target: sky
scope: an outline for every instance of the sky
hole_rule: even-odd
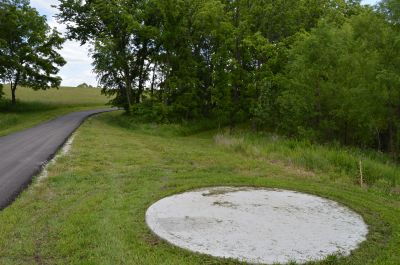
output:
[[[88,46],[81,46],[77,41],[67,41],[63,46],[63,48],[60,53],[68,63],[61,69],[59,75],[63,78],[62,86],[76,86],[80,84],[85,83],[92,85],[97,85],[96,77],[92,71],[92,61],[89,55]],[[50,6],[58,4],[58,0],[31,0],[31,6],[37,9],[41,15],[46,15],[48,22],[51,27],[57,27],[58,31],[64,34],[66,30],[65,26],[59,24],[54,17],[58,10]]]
[[[87,46],[80,46],[79,42],[71,41],[67,41],[64,45],[63,49],[60,52],[67,62],[67,64],[61,69],[59,75],[63,78],[62,85],[65,86],[76,86],[83,83],[86,83],[94,86],[97,85],[96,77],[92,70],[91,59],[88,51],[89,47]],[[51,27],[56,27],[63,35],[66,31],[65,26],[58,24],[54,16],[58,11],[50,6],[58,4],[58,0],[31,0],[31,6],[37,9],[41,15],[46,15],[48,22]],[[365,4],[375,4],[378,0],[361,0]]]

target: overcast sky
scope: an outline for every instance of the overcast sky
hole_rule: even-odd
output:
[[[92,68],[91,64],[92,60],[88,54],[88,47],[81,47],[78,42],[68,41],[64,44],[64,48],[61,52],[62,56],[66,59],[67,63],[61,70],[60,74],[63,80],[62,85],[65,86],[76,86],[84,82],[93,85],[97,85],[96,76],[92,72]],[[58,0],[31,0],[31,5],[37,9],[42,15],[46,15],[49,23],[53,27],[57,27],[60,32],[65,33],[65,27],[57,23],[53,16],[58,11],[50,6],[58,4]],[[363,4],[375,4],[378,0],[363,0]]]
[[[93,85],[97,85],[96,76],[92,72],[91,59],[88,55],[88,47],[81,47],[78,42],[71,41],[67,41],[64,45],[61,52],[62,56],[66,59],[67,63],[60,71],[60,75],[63,79],[62,84],[64,86],[76,86],[84,82]],[[53,5],[57,5],[59,0],[31,0],[31,6],[35,7],[42,15],[46,15],[49,23],[51,27],[57,27],[60,32],[65,33],[65,26],[58,24],[53,16],[56,14],[57,10],[51,7]]]

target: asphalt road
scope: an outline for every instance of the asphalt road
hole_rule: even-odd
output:
[[[82,123],[87,118],[92,115],[104,112],[112,111],[114,109],[102,109],[95,110],[76,112],[68,114],[26,130],[8,135],[0,138],[0,210],[9,205],[20,193],[25,188],[31,183],[33,176],[37,175],[45,164],[55,155],[57,151],[66,141],[69,137]]]

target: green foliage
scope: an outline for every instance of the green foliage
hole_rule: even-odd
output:
[[[146,99],[141,103],[143,104],[135,104],[133,107],[132,115],[133,114],[138,117],[136,119],[143,121],[150,122],[160,123],[167,122],[166,118],[168,115],[169,110],[168,107],[161,103],[157,101],[150,99]]]
[[[105,2],[69,0],[63,0],[59,7],[60,13],[58,17],[61,22],[68,23],[69,38],[92,43],[95,71],[98,75],[104,93],[115,96],[113,103],[130,111],[134,103],[142,103],[147,96],[143,91],[148,90],[153,100],[157,100],[169,110],[165,119],[199,119],[218,115],[223,120],[229,119],[233,125],[247,118],[259,94],[260,88],[272,75],[273,71],[283,67],[277,56],[282,56],[279,43],[294,35],[299,30],[312,28],[321,17],[336,9],[336,5],[330,5],[330,1],[242,1],[200,0],[178,1],[167,0],[155,1],[126,1],[118,0]]]
[[[18,85],[31,87],[36,90],[59,86],[61,81],[61,77],[55,76],[59,72],[59,67],[65,64],[64,60],[57,51],[61,46],[64,41],[56,30],[51,30],[46,21],[45,17],[39,15],[37,11],[29,5],[29,1],[25,0],[5,0],[0,3],[0,81],[11,84],[12,98],[13,105],[16,101],[15,92]]]
[[[400,2],[397,0],[382,0],[379,4],[379,11],[384,15],[388,22],[399,27],[400,27]]]
[[[219,124],[229,124],[231,128],[242,122],[252,121],[254,128],[266,128],[290,135],[323,141],[337,141],[341,143],[374,148],[396,154],[400,146],[399,85],[400,59],[397,0],[384,0],[376,10],[361,5],[359,0],[285,0],[265,1],[189,0],[185,1],[167,0],[136,1],[130,0],[96,1],[61,0],[59,20],[69,25],[69,38],[93,44],[94,66],[105,94],[114,96],[112,103],[153,122],[190,121],[207,119],[218,120]]]
[[[322,20],[318,27],[307,33],[300,34],[290,51],[289,62],[284,73],[280,74],[279,85],[281,89],[276,101],[280,119],[277,124],[279,130],[288,134],[323,140],[329,140],[336,139],[345,144],[352,144],[375,147],[379,150],[397,152],[399,140],[399,127],[400,117],[395,113],[400,107],[399,95],[400,67],[400,50],[398,33],[387,23],[374,13],[365,12],[347,19],[342,25],[336,25]],[[260,102],[265,112],[272,114],[270,105],[264,102]]]
[[[61,0],[59,8],[60,12],[58,19],[64,23],[73,22],[69,26],[69,38],[78,40],[83,43],[90,42],[93,46],[94,72],[99,76],[99,82],[103,89],[104,94],[116,96],[112,102],[115,106],[123,106],[128,113],[131,109],[132,105],[140,102],[148,76],[152,62],[150,56],[157,48],[154,38],[158,33],[158,29],[152,26],[159,23],[151,2],[145,1],[88,1],[84,2],[76,0]]]

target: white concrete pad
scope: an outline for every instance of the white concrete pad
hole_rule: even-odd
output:
[[[359,215],[347,208],[333,201],[307,194],[284,190],[224,187],[213,187],[184,193],[165,198],[152,205],[146,212],[146,221],[151,230],[161,238],[181,248],[218,257],[232,258],[251,263],[286,263],[292,261],[302,263],[313,260],[321,260],[332,254],[349,255],[351,250],[356,249],[359,243],[365,240],[368,232],[367,226]]]

